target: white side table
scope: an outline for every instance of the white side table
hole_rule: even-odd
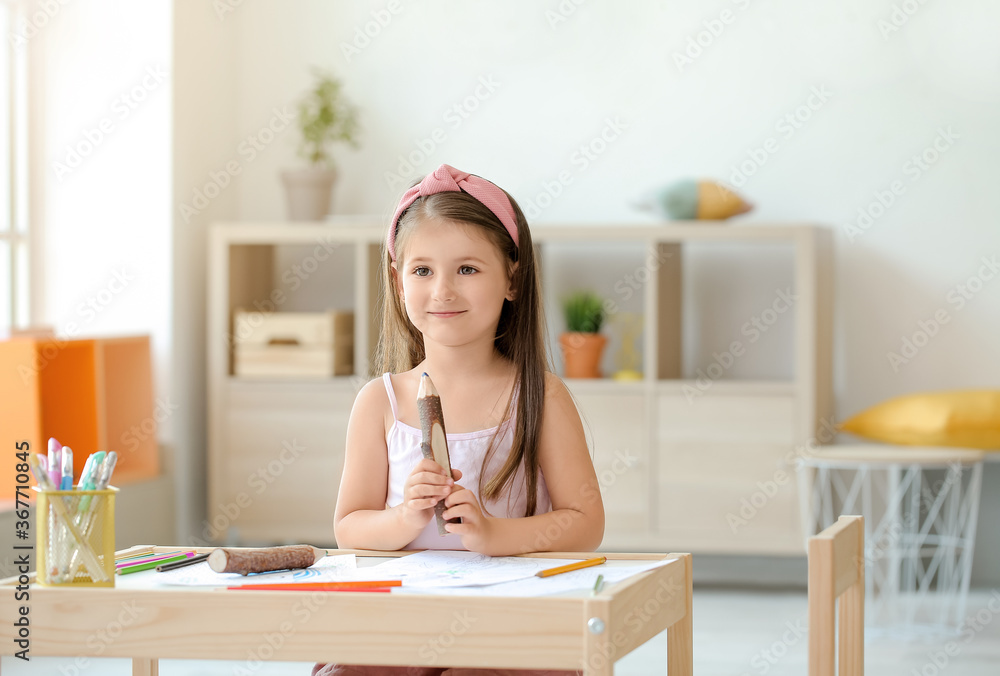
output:
[[[800,460],[799,475],[803,522],[807,538],[835,522],[840,514],[862,514],[865,518],[866,595],[866,626],[878,631],[907,634],[957,630],[964,619],[978,515],[983,457],[981,450],[864,444],[824,447]]]

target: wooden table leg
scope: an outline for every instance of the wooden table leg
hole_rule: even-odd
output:
[[[138,658],[133,658],[132,663],[132,676],[158,676],[158,659]]]
[[[685,598],[686,612],[685,617],[667,628],[668,650],[668,663],[667,668],[669,676],[693,676],[693,634],[692,611],[692,556],[688,554],[683,556],[685,567]]]

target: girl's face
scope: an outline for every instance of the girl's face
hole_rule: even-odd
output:
[[[482,341],[492,346],[504,299],[513,300],[514,296],[507,273],[507,266],[494,245],[473,226],[429,217],[417,223],[406,238],[405,249],[392,268],[397,290],[401,295],[409,319],[422,334],[426,345],[430,341],[443,346],[458,347]]]

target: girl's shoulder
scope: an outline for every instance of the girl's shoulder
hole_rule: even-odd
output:
[[[557,374],[546,370],[544,380],[543,421],[557,417],[569,416],[571,420],[579,420],[579,413],[574,397],[562,379]]]
[[[562,379],[558,375],[551,371],[545,371],[544,376],[544,391],[546,400],[552,397],[560,398],[565,397],[571,397],[569,390]]]
[[[384,381],[384,377],[380,376],[370,380],[361,388],[356,396],[352,413],[352,417],[357,416],[364,419],[371,420],[382,419],[386,434],[394,422],[392,407]]]

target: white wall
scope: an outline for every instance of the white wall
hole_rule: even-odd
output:
[[[239,146],[305,90],[312,64],[332,68],[362,111],[363,149],[338,153],[342,176],[335,198],[336,213],[388,213],[408,179],[445,162],[495,180],[528,208],[564,171],[571,181],[532,222],[649,221],[629,204],[650,188],[684,177],[710,177],[733,183],[758,208],[745,219],[827,223],[836,233],[835,385],[839,420],[887,397],[922,390],[997,386],[1000,277],[992,278],[960,308],[953,293],[982,270],[982,258],[1000,255],[1000,231],[995,226],[995,158],[1000,150],[996,113],[1000,98],[1000,43],[993,39],[1000,6],[986,0],[912,4],[913,15],[898,14],[889,0],[815,4],[786,0],[701,3],[528,1],[497,3],[326,2],[318,0],[201,3],[179,0],[174,11],[178,68],[175,134],[176,368],[179,394],[188,405],[179,434],[199,464],[204,445],[202,364],[204,312],[202,231],[210,216],[256,220],[284,218],[278,171],[296,164],[293,130],[279,134],[251,159]],[[755,263],[730,252],[706,263],[702,284],[725,281],[715,300],[731,303],[688,338],[693,370],[745,320],[766,307],[788,273],[777,263],[768,278],[755,277]],[[233,159],[241,171],[191,224],[179,216],[178,205]],[[736,375],[783,374],[790,332],[780,327],[752,360],[739,365]],[[949,320],[908,363],[893,366],[888,356],[941,311]],[[577,153],[605,130],[609,119],[624,128],[597,158],[584,164]],[[1000,471],[988,470],[983,524],[1000,509]],[[866,230],[858,209],[877,212],[877,194],[893,188],[899,193]],[[922,171],[910,159],[935,145],[947,149]],[[976,564],[980,579],[1000,580],[1000,569],[981,554]],[[367,26],[374,35],[348,58],[344,51]],[[678,56],[699,39],[705,44],[691,62],[678,66]],[[612,285],[627,264],[616,258],[602,284]],[[401,159],[414,152],[427,157],[400,175]],[[979,552],[1000,550],[986,526]],[[465,101],[476,108],[461,119],[448,112]],[[796,129],[781,121],[799,110],[804,120]],[[756,280],[753,293],[733,294],[747,280]],[[733,171],[742,165],[754,171],[744,182]],[[939,140],[942,129],[958,138]]]
[[[173,109],[174,156],[172,213],[173,217],[173,313],[177,319],[172,328],[174,354],[172,392],[183,403],[173,422],[182,452],[177,453],[177,497],[179,541],[189,543],[191,535],[204,533],[206,483],[206,411],[205,350],[206,258],[207,225],[213,221],[231,219],[237,216],[235,189],[221,190],[212,202],[195,204],[195,191],[201,189],[211,174],[225,167],[237,147],[235,95],[238,74],[233,26],[216,16],[211,3],[182,0],[173,3],[175,83]],[[190,206],[197,214],[182,209],[182,205]]]
[[[156,397],[166,407],[170,351],[170,172],[172,147],[169,126],[169,107],[171,95],[169,6],[167,2],[128,3],[112,0],[92,0],[86,3],[34,3],[28,13],[32,26],[22,47],[29,52],[30,120],[36,152],[31,158],[33,227],[40,229],[41,245],[36,253],[43,279],[40,322],[51,325],[61,337],[83,337],[147,333],[152,335]],[[170,440],[165,425],[160,436]]]

